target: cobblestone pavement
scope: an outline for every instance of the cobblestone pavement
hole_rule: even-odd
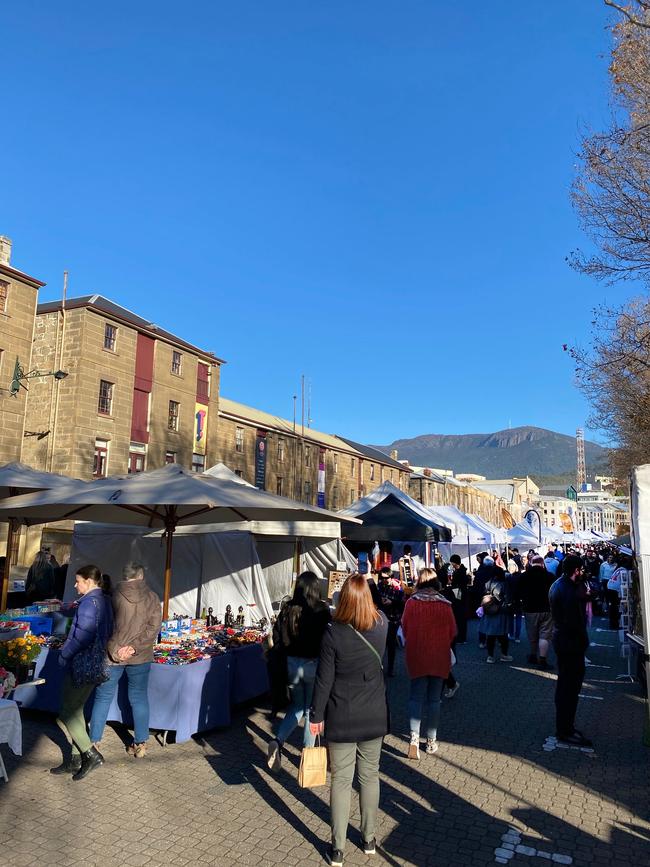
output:
[[[579,726],[595,738],[596,754],[564,749],[542,749],[546,738],[553,733],[554,675],[526,665],[526,639],[513,647],[514,663],[487,666],[476,643],[473,623],[468,644],[459,648],[457,674],[462,687],[454,698],[443,703],[439,752],[416,763],[406,760],[406,680],[403,674],[389,682],[394,732],[386,740],[381,763],[382,781],[378,854],[367,858],[359,849],[358,804],[355,796],[345,864],[432,865],[541,865],[542,860],[593,867],[646,867],[650,865],[649,750],[642,745],[644,706],[639,687],[615,681],[626,665],[619,655],[615,633],[604,631],[605,621],[598,621],[591,636],[594,642],[579,711]],[[163,747],[153,741],[148,758],[138,761],[127,756],[117,732],[109,728],[101,745],[108,763],[81,783],[48,774],[48,768],[60,761],[60,735],[50,716],[24,714],[24,756],[17,760],[3,747],[10,782],[0,784],[0,864],[10,867],[93,865],[275,865],[320,865],[328,838],[328,789],[301,790],[296,783],[300,738],[296,731],[278,777],[270,776],[263,761],[271,728],[264,704],[237,712],[228,731],[215,731],[188,743]]]

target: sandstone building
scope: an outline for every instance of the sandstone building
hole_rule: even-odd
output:
[[[178,463],[199,472],[216,460],[216,437],[220,360],[98,294],[38,305],[35,324],[32,363],[41,369],[61,369],[69,375],[59,382],[52,377],[31,382],[25,423],[32,435],[24,439],[22,454],[24,462],[38,468],[87,480],[159,467],[167,463]]]
[[[35,316],[39,288],[46,284],[10,266],[12,241],[0,235],[0,464],[20,460],[24,429],[27,400],[27,390],[21,386],[14,396],[10,392],[17,360],[25,374],[31,372],[32,362],[31,355]]]
[[[221,397],[219,404],[219,418],[217,434],[219,460],[247,481],[271,492],[335,511],[344,508],[360,497],[369,493],[386,480],[408,492],[409,469],[386,455],[342,438],[297,425],[285,419]]]

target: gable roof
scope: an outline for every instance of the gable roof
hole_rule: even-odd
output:
[[[87,308],[106,315],[118,321],[135,328],[141,332],[189,351],[213,363],[222,364],[226,362],[212,353],[201,349],[116,303],[98,294],[67,298],[64,305],[66,310],[72,309]],[[37,308],[37,315],[58,311],[63,308],[63,300],[40,303]]]

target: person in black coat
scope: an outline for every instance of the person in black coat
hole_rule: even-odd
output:
[[[452,607],[458,630],[456,641],[461,644],[466,643],[467,631],[467,600],[468,588],[470,584],[470,577],[458,554],[454,554],[449,558],[453,569],[451,577],[451,588],[455,597]]]
[[[589,747],[593,744],[575,728],[575,717],[585,671],[585,653],[589,645],[584,597],[582,587],[580,558],[575,555],[567,555],[562,562],[562,576],[554,582],[549,591],[550,608],[553,621],[553,645],[557,659],[558,673],[555,696],[556,712],[556,736],[560,741],[573,745]]]
[[[328,863],[337,867],[342,865],[349,818],[352,783],[356,766],[360,790],[361,828],[364,852],[369,855],[375,853],[375,835],[379,798],[379,763],[383,739],[388,730],[388,716],[382,660],[385,649],[388,625],[385,615],[376,609],[364,576],[352,574],[342,587],[333,622],[326,631],[322,642],[310,717],[312,735],[326,731],[331,771],[331,786],[330,793],[332,844],[327,854]]]

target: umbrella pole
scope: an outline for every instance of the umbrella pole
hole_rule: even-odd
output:
[[[174,524],[167,525],[166,542],[166,555],[164,579],[164,586],[163,605],[162,620],[168,619],[170,595],[171,591],[172,552],[173,548],[173,542]]]
[[[11,555],[14,547],[15,525],[14,521],[10,520],[8,526],[8,530],[5,562],[2,576],[1,577],[2,585],[0,605],[0,612],[5,612],[7,605],[7,600],[9,580],[11,564]]]

